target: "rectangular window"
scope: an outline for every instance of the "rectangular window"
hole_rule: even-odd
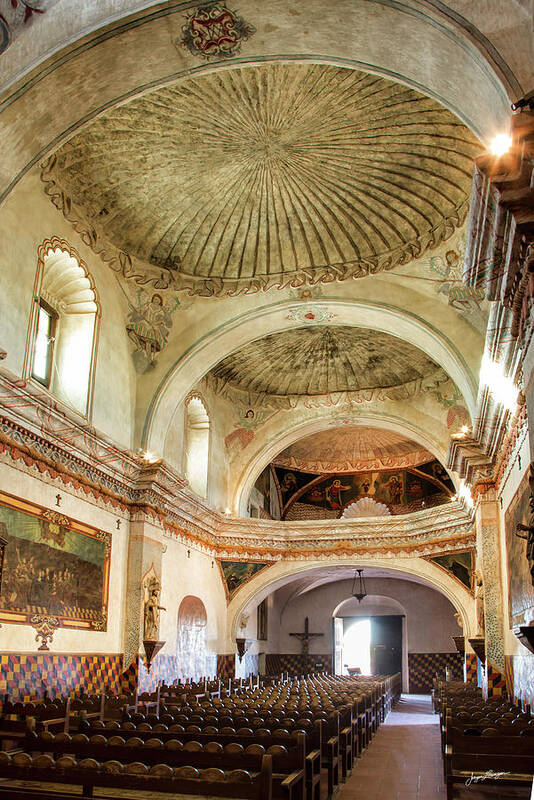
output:
[[[58,317],[56,313],[44,300],[40,299],[39,304],[37,327],[35,338],[32,368],[32,377],[47,387],[50,387],[51,373],[53,360],[55,339]]]

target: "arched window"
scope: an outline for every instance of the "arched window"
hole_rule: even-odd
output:
[[[185,414],[185,474],[193,490],[203,497],[207,497],[210,422],[208,414],[203,401],[199,396],[195,395],[186,399]]]
[[[65,241],[55,238],[45,242],[39,249],[39,259],[34,291],[26,357],[25,374],[40,383],[59,399],[83,415],[89,416],[90,410],[98,325],[100,314],[94,283],[83,262]]]

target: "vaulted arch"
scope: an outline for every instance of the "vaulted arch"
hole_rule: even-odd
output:
[[[243,313],[201,336],[170,368],[153,395],[146,417],[142,434],[143,446],[155,453],[164,453],[165,440],[177,406],[195,384],[213,367],[229,354],[246,344],[268,334],[303,327],[303,323],[295,320],[291,312],[301,309],[289,300]],[[313,305],[319,312],[327,316],[334,314],[338,325],[361,327],[382,331],[412,344],[438,363],[452,379],[462,394],[470,413],[474,414],[477,382],[462,353],[447,335],[416,314],[391,304],[355,301],[330,300]]]
[[[448,598],[460,616],[465,638],[474,636],[476,627],[474,598],[467,588],[441,568],[422,558],[414,557],[400,559],[375,556],[352,558],[326,557],[322,560],[298,561],[280,561],[262,570],[236,592],[228,606],[228,635],[227,646],[233,648],[237,634],[239,620],[248,607],[256,605],[274,590],[294,581],[296,577],[309,575],[327,564],[329,568],[352,566],[383,568],[391,571],[391,576],[400,578],[411,576],[441,593]]]

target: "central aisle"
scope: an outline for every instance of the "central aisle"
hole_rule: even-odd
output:
[[[402,695],[401,699],[378,730],[369,747],[355,765],[351,778],[342,786],[338,795],[339,800],[445,800],[446,790],[442,775],[442,761],[440,751],[439,717],[433,713],[430,696],[422,695]]]

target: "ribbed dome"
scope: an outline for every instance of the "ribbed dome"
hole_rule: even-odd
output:
[[[365,275],[407,262],[451,235],[465,217],[474,156],[481,150],[475,138],[457,118],[434,101],[406,87],[367,73],[333,66],[272,63],[197,76],[151,92],[107,112],[58,150],[43,174],[50,193],[70,198],[69,215],[74,220],[76,208],[98,236],[98,248],[120,250],[146,263],[175,272],[175,283],[205,293],[266,285],[288,280],[298,273],[300,281]]]
[[[360,426],[349,425],[341,427],[331,428],[303,438],[288,447],[273,460],[274,465],[282,468],[314,473],[353,472],[403,468],[415,466],[433,459],[432,454],[418,443],[390,430]]]
[[[407,383],[436,373],[439,368],[432,360],[411,344],[385,333],[367,329],[339,326],[323,327],[318,326],[273,334],[245,346],[220,362],[210,373],[220,380],[236,388],[261,394],[278,395],[320,395],[329,393],[401,386]]]

